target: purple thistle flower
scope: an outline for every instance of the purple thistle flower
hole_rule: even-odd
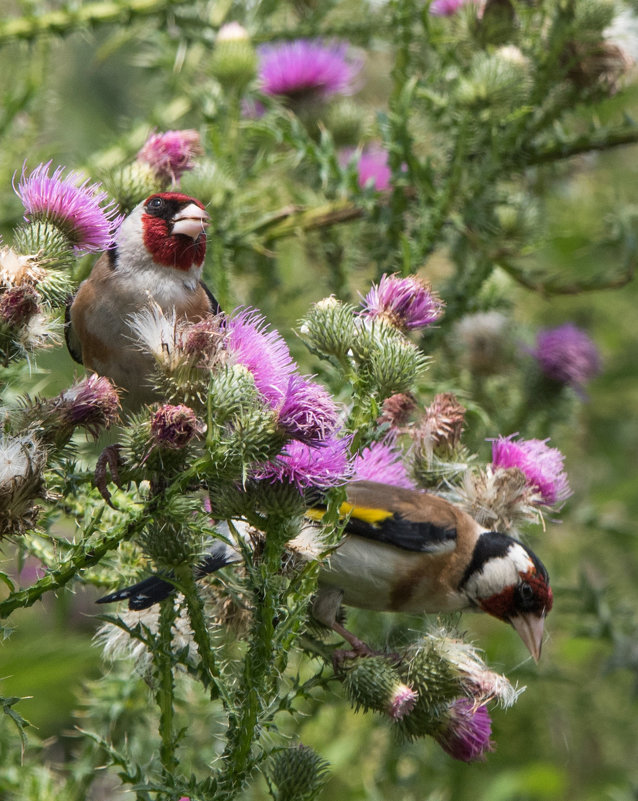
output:
[[[486,706],[477,706],[467,698],[461,698],[454,701],[448,708],[445,720],[441,727],[434,735],[436,740],[447,753],[454,758],[466,762],[470,762],[483,759],[486,752],[493,750],[493,744],[491,740],[491,720]]]
[[[362,315],[373,318],[380,317],[387,319],[390,324],[404,331],[426,327],[440,318],[443,312],[443,302],[427,283],[414,275],[403,277],[396,275],[383,275],[378,285],[373,285],[361,304],[364,308]]]
[[[310,487],[325,488],[337,486],[347,480],[351,471],[348,451],[349,438],[330,437],[322,442],[320,446],[314,447],[293,439],[287,443],[282,452],[277,458],[259,467],[254,474],[255,478],[273,483],[288,483],[296,486],[299,491]]]
[[[336,94],[351,94],[354,90],[354,79],[360,70],[363,62],[348,57],[348,45],[340,43],[326,44],[319,41],[302,39],[294,41],[262,46],[258,51],[260,60],[259,73],[262,91],[266,94],[281,96],[291,99],[312,96],[323,98]]]
[[[429,14],[436,16],[452,16],[457,13],[460,8],[470,2],[475,2],[475,0],[433,0],[429,8]]]
[[[54,410],[59,413],[62,426],[81,426],[87,429],[96,439],[102,428],[107,428],[117,420],[120,407],[119,394],[107,377],[91,374],[60,394],[54,402]]]
[[[78,252],[93,252],[107,249],[112,245],[114,234],[122,219],[117,213],[117,207],[98,183],[91,184],[78,173],[73,171],[63,178],[64,167],[59,167],[49,176],[50,162],[38,165],[28,177],[24,169],[16,191],[26,209],[25,219],[29,222],[40,220],[49,221],[63,232]]]
[[[253,375],[256,386],[273,408],[277,408],[285,398],[288,390],[290,376],[295,366],[286,343],[276,330],[267,331],[267,325],[263,317],[255,310],[245,309],[225,320],[228,337],[227,345],[229,354],[234,362],[244,365]]]
[[[195,413],[190,407],[183,405],[173,405],[165,404],[155,411],[151,419],[151,434],[155,443],[160,446],[175,450],[183,448],[195,437],[204,432],[204,426]]]
[[[184,172],[192,169],[194,165],[193,161],[194,157],[201,154],[202,150],[199,133],[195,130],[189,129],[185,130],[174,130],[151,134],[137,155],[138,160],[149,165],[159,180],[167,182],[176,182]]]
[[[530,351],[537,361],[543,373],[553,380],[573,387],[578,390],[600,371],[600,357],[596,345],[584,331],[570,322],[555,328],[538,331],[536,342],[536,348]]]
[[[564,456],[558,449],[547,447],[547,440],[530,439],[514,441],[511,434],[509,437],[500,437],[492,441],[492,462],[495,467],[504,469],[517,468],[525,475],[528,485],[539,493],[544,504],[551,505],[564,500],[572,494],[569,485],[567,476],[563,469]]]
[[[290,377],[285,398],[278,412],[279,416],[278,420],[279,424],[291,437],[307,444],[317,444],[324,440],[334,433],[338,420],[338,412],[335,402],[324,387],[297,375]]]
[[[390,189],[390,184],[392,173],[388,163],[388,152],[384,149],[380,147],[374,147],[363,151],[358,162],[358,179],[359,185],[363,188],[370,184],[377,191],[385,191]]]
[[[384,442],[374,442],[355,456],[353,464],[353,480],[367,480],[379,482],[414,490],[415,486],[408,476],[402,460],[404,453],[390,441]]]

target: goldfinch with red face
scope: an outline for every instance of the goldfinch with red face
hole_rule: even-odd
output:
[[[547,570],[531,550],[506,534],[485,530],[469,515],[443,498],[429,493],[368,481],[354,481],[347,485],[347,499],[340,510],[346,520],[343,540],[323,561],[312,611],[315,618],[344,637],[357,652],[370,652],[366,645],[336,621],[340,604],[371,610],[416,613],[444,613],[472,610],[486,613],[513,626],[536,661],[540,658],[545,617],[552,607],[552,595]],[[152,576],[135,585],[101,598],[98,604],[128,599],[130,609],[141,610],[167,597],[175,588],[169,577]],[[308,524],[297,538],[289,543],[290,550],[309,559],[317,550],[318,522],[326,510],[308,509]],[[198,577],[242,559],[237,551],[222,541],[216,541],[202,564],[197,567]]]
[[[66,342],[72,357],[89,369],[108,378],[125,391],[124,402],[132,408],[157,399],[148,380],[153,370],[153,358],[141,349],[130,326],[130,316],[155,303],[166,315],[174,312],[177,318],[196,321],[208,314],[220,311],[217,301],[201,280],[206,248],[206,231],[210,218],[200,201],[181,193],[161,192],[152,195],[137,206],[123,222],[117,234],[114,247],[101,256],[67,308]]]

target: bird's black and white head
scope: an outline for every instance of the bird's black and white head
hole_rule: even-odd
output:
[[[536,661],[540,658],[545,616],[552,609],[553,597],[547,571],[542,563],[532,551],[520,542],[500,532],[484,532],[480,536],[475,547],[472,558],[459,587],[468,597],[472,605],[513,626]]]
[[[150,196],[136,207],[122,224],[115,240],[119,262],[141,266],[150,264],[176,270],[182,273],[201,271],[206,251],[206,228],[211,220],[200,201],[187,195],[174,192],[159,192]]]

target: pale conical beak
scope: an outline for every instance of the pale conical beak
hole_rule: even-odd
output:
[[[205,232],[206,227],[210,223],[210,218],[206,211],[202,209],[194,203],[191,203],[179,211],[172,221],[172,234],[179,234],[187,236],[195,240],[201,234]]]
[[[537,664],[541,655],[542,644],[544,628],[544,615],[539,616],[531,613],[526,615],[518,615],[510,618],[509,621],[517,632],[528,649]]]

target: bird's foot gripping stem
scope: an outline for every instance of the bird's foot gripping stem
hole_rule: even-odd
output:
[[[351,659],[381,655],[382,652],[374,650],[364,642],[355,636],[338,622],[334,622],[330,627],[351,645],[351,649],[338,649],[333,652],[332,656],[333,668],[336,673],[340,672],[344,664],[347,660]]]
[[[110,471],[111,479],[119,489],[122,487],[119,472],[119,468],[122,463],[120,453],[122,446],[118,444],[106,446],[97,459],[94,476],[94,482],[100,493],[106,502],[112,507],[111,494],[107,487],[108,480],[107,471],[107,466]]]

